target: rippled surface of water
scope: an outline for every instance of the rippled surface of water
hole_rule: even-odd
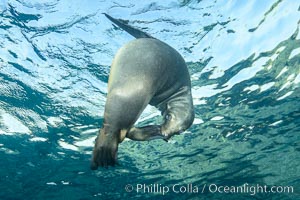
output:
[[[292,0],[264,1],[188,0],[144,1],[112,1],[14,0],[1,0],[0,5],[0,199],[133,199],[140,197],[147,199],[300,199],[300,125],[300,88],[300,35],[299,31],[300,3]],[[189,130],[174,138],[168,143],[161,141],[140,142],[126,141],[119,146],[119,161],[121,165],[113,168],[90,171],[89,164],[93,142],[102,121],[110,63],[117,49],[133,38],[123,31],[115,27],[103,16],[104,11],[115,17],[129,20],[131,25],[140,28],[177,49],[185,58],[191,75],[196,116],[193,126]],[[223,186],[260,185],[293,186],[293,193],[258,193],[244,192],[225,194],[201,189],[212,184]],[[159,112],[149,106],[138,121],[139,125],[160,122]],[[175,183],[187,189],[178,193],[170,191],[164,195],[156,190],[165,186],[171,189]],[[136,191],[137,184],[144,184],[149,187],[146,191]],[[198,192],[188,191],[188,185],[199,188]],[[134,191],[126,193],[128,183],[132,185]]]

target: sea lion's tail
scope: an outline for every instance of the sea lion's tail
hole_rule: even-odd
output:
[[[116,19],[105,13],[103,13],[108,19],[124,30],[136,38],[155,38],[150,35],[144,32],[129,25],[128,26],[128,21],[127,21],[120,19]]]

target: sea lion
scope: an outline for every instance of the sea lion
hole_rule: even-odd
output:
[[[189,73],[184,60],[178,52],[167,44],[139,30],[128,25],[124,20],[113,18],[105,13],[107,18],[132,35],[137,38],[123,46],[116,54],[113,60],[110,72],[108,84],[108,92],[105,107],[103,126],[100,130],[95,142],[91,164],[91,169],[95,170],[99,166],[103,167],[114,166],[117,162],[117,154],[118,146],[126,137],[133,140],[142,141],[154,139],[162,139],[167,140],[172,136],[180,133],[189,128],[193,122],[194,118],[194,110],[191,92],[191,85]],[[134,124],[142,112],[148,104],[155,106],[161,111],[164,120],[162,125],[152,125],[141,127],[134,127]]]

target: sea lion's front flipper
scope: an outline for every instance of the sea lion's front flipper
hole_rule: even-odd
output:
[[[132,127],[126,135],[127,138],[138,141],[145,141],[157,139],[162,139],[166,141],[168,141],[167,140],[165,136],[161,134],[161,126],[155,125],[148,125],[150,126],[138,127]]]

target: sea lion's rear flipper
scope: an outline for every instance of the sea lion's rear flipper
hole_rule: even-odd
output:
[[[108,19],[124,30],[136,38],[155,38],[150,35],[144,32],[129,25],[128,26],[128,22],[124,20],[120,19],[116,19],[105,13],[103,13]]]
[[[165,136],[161,134],[161,126],[155,125],[148,125],[150,126],[140,127],[135,127],[131,128],[127,134],[126,135],[127,138],[138,141],[146,141],[156,139],[162,139],[166,141],[167,141],[166,137]]]

